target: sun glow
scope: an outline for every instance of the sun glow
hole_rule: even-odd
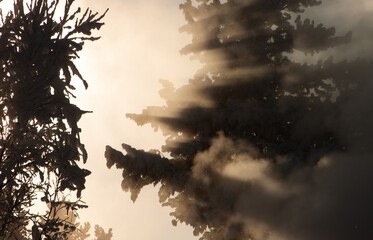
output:
[[[4,0],[0,2],[0,8],[3,15],[4,16],[6,16],[8,12],[12,10],[13,8],[13,1],[11,0]]]

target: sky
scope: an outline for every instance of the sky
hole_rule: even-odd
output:
[[[150,186],[143,189],[135,204],[131,202],[130,194],[122,191],[120,185],[122,180],[121,171],[107,169],[104,154],[106,144],[120,150],[123,142],[140,149],[159,149],[165,139],[160,132],[155,132],[148,126],[140,127],[125,117],[125,113],[138,113],[147,106],[164,104],[157,92],[160,88],[159,79],[166,79],[174,83],[176,87],[186,83],[199,67],[199,63],[190,61],[188,56],[181,56],[178,51],[190,41],[189,35],[179,33],[178,29],[184,24],[184,18],[177,6],[183,1],[171,0],[108,0],[104,1],[94,0],[76,0],[75,6],[90,7],[93,11],[104,12],[106,8],[110,9],[104,20],[105,24],[97,34],[103,37],[98,41],[86,44],[77,63],[78,68],[90,86],[85,92],[79,81],[74,82],[78,89],[76,93],[77,97],[74,101],[80,108],[94,112],[83,116],[80,122],[82,142],[86,145],[89,156],[87,164],[83,166],[93,172],[87,179],[86,188],[82,195],[84,201],[89,205],[88,209],[80,211],[80,222],[89,221],[92,225],[99,224],[105,229],[113,228],[114,240],[140,240],[173,239],[188,240],[195,239],[192,229],[181,224],[174,228],[171,223],[170,209],[161,207],[158,201],[157,188]],[[343,33],[351,29],[353,33],[353,46],[342,51],[339,47],[331,52],[338,58],[367,56],[371,53],[367,50],[373,35],[373,29],[368,27],[373,19],[373,2],[369,0],[326,0],[323,5],[305,13],[327,26],[336,26],[337,33]],[[322,57],[316,54],[313,58]]]
[[[82,130],[81,138],[88,152],[89,160],[83,167],[88,169],[93,173],[87,178],[86,189],[82,194],[82,198],[90,207],[86,210],[80,210],[80,216],[79,223],[89,221],[93,229],[94,224],[98,224],[106,230],[113,228],[113,240],[194,239],[191,228],[180,225],[176,228],[171,225],[171,219],[168,209],[160,206],[156,189],[149,187],[144,189],[135,204],[130,200],[130,194],[121,191],[121,172],[114,169],[109,170],[106,166],[106,160],[104,156],[105,146],[109,145],[120,148],[122,141],[144,149],[160,148],[164,140],[160,132],[154,133],[150,127],[140,127],[125,117],[125,113],[135,113],[152,104],[158,105],[164,103],[157,93],[160,88],[159,79],[165,79],[172,80],[176,86],[185,83],[194,73],[199,65],[190,61],[188,57],[180,57],[179,50],[190,41],[188,35],[178,33],[178,28],[184,24],[184,17],[178,8],[180,1],[168,0],[159,0],[155,1],[143,0],[132,1],[124,0],[101,1],[97,0],[76,0],[73,6],[84,8],[89,7],[92,11],[102,13],[108,8],[110,9],[104,19],[105,25],[94,34],[102,37],[99,41],[86,43],[76,64],[82,75],[88,82],[89,86],[88,90],[84,90],[83,84],[77,78],[74,85],[78,89],[73,93],[78,97],[71,100],[82,109],[93,111],[93,113],[84,115],[78,124]],[[0,6],[4,12],[12,8],[12,0],[3,0]]]
[[[125,113],[138,113],[147,106],[164,104],[158,94],[160,88],[159,79],[166,79],[179,86],[187,82],[199,67],[198,63],[190,61],[188,56],[181,56],[178,51],[191,40],[189,36],[178,32],[178,28],[184,24],[184,18],[177,6],[183,1],[167,0],[140,0],[136,1],[120,0],[101,1],[83,0],[81,6],[89,6],[96,11],[103,12],[106,8],[110,9],[104,20],[106,24],[99,33],[103,38],[97,42],[87,44],[79,62],[81,71],[90,84],[87,91],[79,93],[77,102],[82,109],[93,110],[92,114],[84,116],[80,123],[83,130],[82,139],[86,144],[89,155],[88,168],[92,171],[92,175],[88,177],[87,188],[83,196],[90,208],[81,212],[81,220],[99,224],[105,228],[113,227],[114,239],[146,240],[161,239],[176,239],[185,240],[198,239],[192,235],[192,229],[181,224],[176,227],[171,226],[170,209],[160,207],[158,201],[157,188],[147,187],[142,190],[136,203],[131,203],[130,194],[122,191],[120,185],[122,179],[120,170],[106,168],[103,155],[105,144],[121,150],[120,144],[124,142],[137,148],[146,150],[160,147],[164,139],[159,132],[154,133],[149,126],[140,127],[125,117]],[[314,18],[316,23],[322,23],[327,26],[336,26],[337,34],[345,34],[348,30],[353,30],[353,42],[350,48],[337,48],[330,52],[337,58],[369,56],[368,48],[373,31],[367,27],[372,19],[373,4],[368,0],[328,0],[321,6],[307,11],[305,15]],[[324,56],[320,54],[312,57],[316,59]]]
[[[142,0],[138,1],[103,1],[81,0],[81,7],[87,6],[95,11],[102,12],[109,7],[109,11],[104,20],[105,24],[97,34],[103,37],[99,41],[87,44],[81,54],[81,58],[77,65],[83,75],[90,85],[87,91],[79,90],[76,102],[82,109],[93,110],[93,114],[88,114],[81,119],[80,125],[83,130],[81,137],[86,146],[89,156],[86,167],[93,172],[87,179],[86,188],[82,195],[90,208],[80,212],[81,222],[89,221],[93,224],[98,224],[106,229],[113,228],[114,239],[150,240],[159,239],[198,239],[193,236],[192,229],[179,224],[177,228],[172,226],[168,208],[162,208],[158,201],[157,189],[151,186],[144,188],[136,202],[132,203],[129,193],[123,192],[120,186],[122,180],[121,171],[114,169],[108,170],[104,156],[105,146],[110,145],[117,148],[124,142],[146,150],[160,147],[165,142],[161,132],[154,133],[149,126],[139,127],[132,121],[125,117],[125,113],[137,113],[147,106],[164,104],[158,93],[161,86],[158,80],[165,79],[175,82],[176,87],[186,83],[198,68],[199,64],[195,62],[191,62],[187,56],[180,56],[179,51],[190,39],[188,35],[180,34],[178,30],[184,23],[184,18],[178,7],[180,1],[167,1],[163,0],[151,1]]]

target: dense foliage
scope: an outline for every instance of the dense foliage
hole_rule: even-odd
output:
[[[77,124],[82,115],[86,112],[70,102],[74,88],[72,81],[73,75],[79,77],[87,89],[87,83],[80,74],[74,63],[86,40],[93,41],[99,38],[90,36],[92,30],[99,29],[103,24],[101,20],[105,14],[99,15],[87,9],[81,18],[77,17],[81,9],[71,13],[71,8],[74,0],[66,0],[64,7],[57,1],[38,0],[30,1],[16,0],[12,11],[3,16],[0,25],[0,113],[1,120],[0,129],[0,239],[62,239],[76,227],[63,219],[56,217],[56,212],[62,207],[74,212],[79,208],[86,207],[79,199],[85,186],[85,179],[91,172],[79,166],[78,161],[87,162],[87,153],[79,137],[80,129]],[[30,209],[36,202],[40,205],[41,201],[49,205],[50,209],[46,214],[34,214]],[[70,202],[65,200],[66,190],[76,191],[78,199]],[[63,10],[61,17],[57,13],[59,8]],[[32,231],[27,227],[31,225]]]
[[[173,224],[184,222],[192,226],[195,234],[205,239],[366,239],[370,228],[367,223],[373,212],[363,207],[359,208],[350,195],[361,196],[365,206],[372,197],[371,191],[364,189],[368,181],[354,177],[355,182],[345,185],[345,193],[337,192],[341,187],[331,187],[337,180],[346,181],[343,177],[349,174],[337,167],[333,169],[334,159],[340,164],[352,166],[360,161],[369,167],[362,156],[371,156],[370,142],[372,113],[367,104],[371,96],[373,63],[364,59],[334,62],[333,58],[321,59],[315,64],[302,62],[292,57],[292,53],[297,52],[311,55],[349,42],[352,35],[350,31],[343,36],[335,36],[335,28],[329,28],[308,19],[302,19],[301,13],[308,7],[320,5],[321,1],[315,0],[229,0],[224,3],[218,0],[199,0],[195,3],[189,0],[180,6],[188,23],[180,29],[192,35],[192,42],[181,50],[181,54],[190,54],[204,65],[187,84],[175,90],[171,82],[162,80],[163,89],[159,93],[166,102],[164,106],[146,108],[141,114],[126,114],[139,125],[149,124],[156,130],[160,129],[167,139],[161,150],[148,152],[123,144],[126,154],[107,146],[105,155],[109,169],[114,165],[123,171],[122,189],[131,192],[131,199],[135,201],[142,187],[151,184],[160,184],[159,197],[161,203],[172,208]],[[360,228],[353,229],[354,224]]]

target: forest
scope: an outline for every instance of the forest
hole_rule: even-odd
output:
[[[155,135],[143,136],[138,132],[138,141],[156,142],[157,133],[164,139],[159,148],[147,149],[124,136],[119,149],[112,140],[99,147],[102,154],[98,157],[86,148],[85,141],[98,141],[110,132],[98,131],[105,126],[95,125],[95,137],[81,137],[85,131],[80,122],[97,116],[91,109],[85,110],[79,106],[80,88],[90,91],[89,86],[97,84],[81,74],[79,61],[85,50],[99,43],[111,27],[106,21],[113,9],[96,12],[84,7],[80,1],[15,0],[10,12],[1,14],[0,33],[0,60],[2,66],[0,96],[1,123],[0,128],[0,239],[23,240],[41,240],[58,239],[75,240],[92,239],[97,240],[128,239],[109,226],[100,226],[104,219],[79,220],[79,212],[90,211],[91,205],[85,201],[84,192],[88,190],[87,180],[97,172],[105,171],[108,179],[120,172],[116,187],[130,194],[122,194],[136,204],[151,188],[158,193],[159,206],[166,209],[170,216],[167,223],[177,229],[184,225],[191,229],[195,238],[202,240],[308,240],[353,239],[368,240],[373,233],[372,180],[372,129],[373,112],[370,105],[373,94],[371,47],[361,45],[362,51],[354,50],[351,43],[364,34],[369,42],[372,31],[362,20],[352,29],[340,29],[321,22],[316,13],[307,15],[313,9],[322,9],[324,1],[316,0],[186,0],[179,3],[179,10],[185,19],[179,31],[189,37],[189,41],[179,52],[200,64],[198,69],[179,86],[170,80],[160,79],[161,90],[143,86],[144,92],[135,93],[146,100],[145,89],[158,93],[163,103],[147,106],[134,112],[123,112],[123,108],[107,114],[114,106],[105,106],[100,118],[107,118],[107,123],[122,115],[136,124],[138,129],[148,127]],[[113,100],[125,105],[130,97],[108,94]],[[88,166],[92,160],[98,159],[100,170]],[[128,88],[137,80],[119,79]],[[151,59],[155,47],[143,45]],[[131,36],[125,31],[119,41],[123,44]],[[145,223],[136,231],[146,231],[150,226]],[[128,209],[123,203],[110,209]],[[109,204],[112,187],[108,185],[107,190]],[[145,59],[138,73],[147,68]],[[110,60],[97,57],[98,64]],[[109,73],[102,81],[109,85]],[[99,105],[101,94],[93,102]],[[107,213],[115,217],[116,210]],[[118,41],[112,37],[108,41]]]

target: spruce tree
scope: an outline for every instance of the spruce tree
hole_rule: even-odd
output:
[[[104,24],[100,21],[105,16],[92,13],[88,8],[79,19],[80,7],[72,13],[71,10],[74,0],[64,0],[63,13],[59,20],[56,12],[60,5],[59,1],[36,0],[30,1],[16,0],[12,11],[5,15],[1,14],[0,33],[0,62],[1,66],[0,79],[0,187],[0,239],[63,239],[76,228],[64,219],[60,219],[56,214],[62,206],[75,214],[78,209],[86,206],[80,200],[81,192],[85,187],[85,179],[91,172],[77,164],[81,159],[85,163],[87,159],[87,153],[79,135],[81,130],[78,126],[79,119],[85,112],[69,101],[73,96],[73,75],[78,76],[87,89],[87,83],[74,64],[74,60],[79,57],[78,53],[82,50],[84,42],[97,40],[99,38],[90,36],[92,31],[99,28]],[[43,202],[51,209],[45,213],[32,212],[30,208],[38,202],[40,207]],[[76,192],[77,199],[69,201],[65,200],[66,191]]]
[[[126,114],[139,125],[149,124],[156,130],[161,130],[166,137],[166,141],[161,150],[143,151],[122,143],[125,154],[107,146],[105,155],[109,169],[114,165],[123,171],[122,189],[130,192],[134,202],[143,186],[160,184],[159,198],[161,204],[172,208],[173,224],[184,222],[194,227],[194,234],[206,239],[279,239],[288,231],[306,228],[306,220],[292,219],[292,213],[284,214],[280,209],[286,209],[298,198],[302,198],[302,191],[307,192],[324,158],[330,154],[344,154],[352,151],[371,154],[368,137],[371,132],[364,128],[368,124],[360,124],[366,116],[371,119],[371,111],[366,107],[344,116],[346,105],[354,106],[354,99],[371,86],[372,62],[360,59],[335,62],[332,57],[320,60],[315,64],[303,62],[291,56],[295,51],[310,55],[346,44],[351,40],[352,32],[336,37],[334,27],[326,27],[311,20],[302,18],[301,13],[309,7],[320,5],[320,0],[229,0],[225,2],[218,0],[199,0],[195,3],[189,0],[179,6],[184,13],[187,24],[180,29],[193,37],[191,43],[181,50],[181,54],[189,54],[204,65],[186,85],[175,89],[171,82],[163,80],[160,95],[165,101],[165,105],[148,107],[139,114]],[[342,233],[345,239],[365,239],[368,228],[360,229],[358,234],[345,228],[335,233],[331,226],[330,232],[315,238],[296,238],[302,235],[289,235],[283,239],[337,239]],[[286,185],[296,188],[295,193],[287,193]]]

